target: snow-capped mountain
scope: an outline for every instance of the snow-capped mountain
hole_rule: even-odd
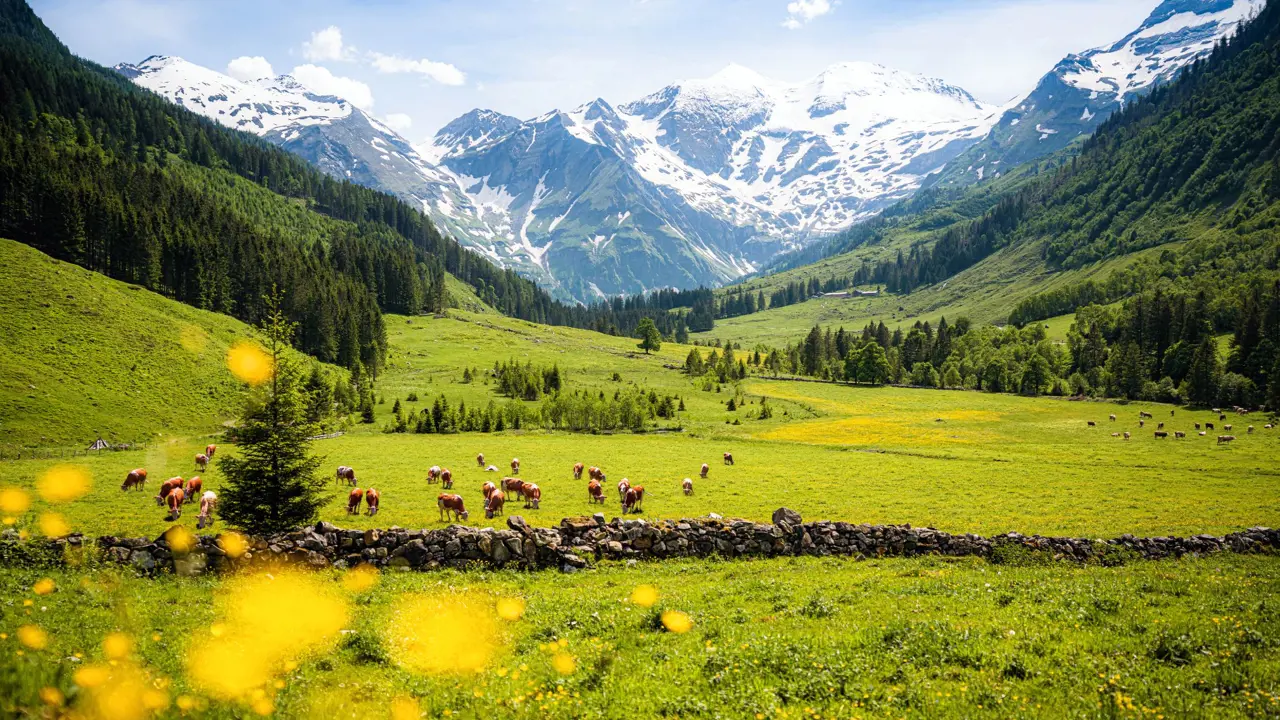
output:
[[[553,111],[524,122],[490,111],[473,111],[450,123],[418,151],[456,176],[490,232],[470,239],[493,258],[538,266],[557,279],[561,291],[581,299],[659,287],[722,283],[752,271],[781,250],[840,229],[915,191],[925,177],[986,134],[997,110],[943,82],[864,63],[834,65],[808,81],[794,85],[772,81],[737,65],[708,78],[677,83],[617,108],[601,98],[567,112]]]
[[[483,229],[472,201],[462,192],[453,176],[419,154],[407,140],[373,116],[339,97],[314,93],[288,74],[244,82],[177,57],[152,56],[138,64],[119,64],[114,69],[139,84],[191,110],[211,118],[228,127],[253,133],[299,155],[330,175],[396,194],[426,211],[450,233],[462,238]],[[534,274],[536,279],[546,282],[551,278]]]
[[[1003,170],[1062,149],[1077,139],[1088,136],[1109,116],[1129,100],[1175,77],[1178,72],[1195,60],[1209,54],[1216,42],[1234,32],[1240,24],[1260,10],[1266,0],[1164,0],[1137,29],[1114,44],[1067,56],[1045,75],[1029,95],[1009,107],[984,139],[969,149],[942,173],[929,179],[929,184],[960,185],[997,177]]]

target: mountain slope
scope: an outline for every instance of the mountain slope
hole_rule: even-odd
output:
[[[947,186],[964,185],[997,176],[1022,163],[1051,154],[1092,134],[1110,115],[1158,85],[1171,81],[1184,67],[1209,54],[1220,39],[1236,31],[1240,23],[1256,14],[1264,0],[1164,0],[1137,29],[1113,44],[1067,56],[1044,76],[1031,93],[1005,111],[983,140],[972,146],[926,184]]]

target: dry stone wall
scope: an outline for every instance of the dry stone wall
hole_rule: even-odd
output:
[[[563,519],[558,527],[534,528],[517,515],[507,518],[508,529],[476,528],[453,525],[440,529],[351,530],[325,522],[286,534],[250,539],[248,552],[237,558],[228,557],[214,535],[200,535],[191,551],[176,554],[164,539],[100,537],[93,541],[78,535],[53,541],[19,543],[13,533],[0,537],[0,562],[12,557],[17,544],[51,557],[64,556],[66,548],[81,548],[105,562],[132,567],[145,573],[171,570],[183,574],[197,574],[262,563],[294,562],[315,567],[351,567],[366,563],[377,567],[425,570],[487,566],[578,571],[596,561],[721,556],[726,558],[792,556],[906,557],[923,555],[970,556],[999,559],[1010,550],[1035,552],[1038,558],[1083,562],[1121,556],[1154,559],[1225,552],[1273,553],[1280,549],[1280,530],[1258,527],[1222,536],[1163,537],[1096,539],[1029,536],[1013,533],[988,537],[900,525],[873,525],[826,521],[803,523],[798,513],[782,507],[769,524],[715,517],[677,520],[607,519],[602,515]]]

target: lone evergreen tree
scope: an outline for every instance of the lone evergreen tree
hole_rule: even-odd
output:
[[[637,346],[641,349],[645,350],[646,354],[660,349],[661,345],[661,335],[652,319],[648,317],[643,317],[639,323],[636,332],[641,341]]]
[[[309,438],[314,428],[308,420],[302,368],[287,353],[296,326],[286,320],[277,295],[267,298],[267,314],[261,327],[271,360],[271,372],[266,382],[249,393],[236,432],[236,441],[240,455],[221,458],[218,463],[226,479],[219,505],[219,513],[229,524],[255,534],[289,531],[314,521],[326,501],[323,495],[324,481],[316,474],[323,459],[311,454]]]

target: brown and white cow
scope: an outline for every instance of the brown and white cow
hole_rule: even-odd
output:
[[[538,485],[531,483],[524,483],[522,490],[522,494],[525,499],[525,503],[524,507],[527,509],[539,509],[541,496],[541,491]]]
[[[175,487],[166,497],[166,501],[169,511],[168,520],[175,521],[180,518],[182,505],[184,501],[184,493],[181,487]]]
[[[725,465],[734,465],[734,459],[732,453],[726,451],[723,455],[723,460]]]
[[[1123,432],[1123,439],[1127,441],[1128,440],[1130,439],[1130,434],[1128,431],[1124,431],[1126,432]]]
[[[437,502],[441,521],[446,521],[450,519],[465,521],[469,516],[469,512],[465,509],[465,505],[463,499],[460,495],[443,493],[438,496]]]
[[[485,458],[483,453],[479,453],[476,457],[478,467],[485,468]]]
[[[578,462],[573,465],[572,471],[574,480],[580,480],[584,470],[584,463]]]
[[[632,512],[641,512],[644,493],[644,486],[636,486],[628,489],[622,500],[622,513],[625,514]]]
[[[482,487],[482,494],[486,501],[492,493],[497,491],[497,488],[495,484],[491,482],[485,482]]]
[[[428,469],[427,480],[427,484],[434,484],[438,482],[442,473],[442,468],[437,465],[433,465]]]
[[[364,499],[364,491],[357,487],[351,490],[348,495],[347,512],[350,516],[358,514],[360,510],[360,506]]]
[[[202,480],[199,476],[195,476],[186,481],[184,488],[184,492],[186,496],[186,502],[196,502],[197,497],[202,493]]]
[[[511,470],[513,475],[518,475],[520,471],[520,460],[517,458],[513,458],[510,464]]]
[[[1206,422],[1205,425],[1205,429],[1208,430],[1215,430],[1215,424],[1212,422]]]
[[[604,504],[605,498],[601,484],[597,480],[592,480],[588,482],[587,490],[589,503],[595,503]]]
[[[1235,437],[1231,435],[1218,435],[1217,438],[1217,444],[1229,443],[1235,440]]]
[[[597,481],[603,484],[605,480],[605,474],[599,467],[593,466],[587,470],[587,472],[589,479]]]
[[[686,496],[693,494],[693,482],[691,478],[685,478],[682,483],[682,487],[683,491]]]
[[[206,446],[204,454],[210,459],[214,457],[217,450],[217,446],[212,444]]]
[[[1096,422],[1091,420],[1090,420],[1088,421],[1087,422],[1087,426],[1090,427],[1096,427]]]
[[[357,481],[354,469],[347,466],[339,466],[336,471],[335,476],[335,481],[341,483],[345,483],[353,487],[357,486]]]
[[[1168,437],[1168,432],[1166,431],[1158,430],[1154,432],[1154,439],[1164,439]]]
[[[365,493],[365,500],[367,508],[367,514],[371,517],[377,514],[380,504],[380,492],[373,488],[368,488]]]
[[[502,491],[496,491],[489,496],[485,503],[485,508],[486,518],[492,518],[503,513],[506,496]]]
[[[141,468],[137,468],[129,472],[121,487],[121,491],[131,489],[144,490],[147,477],[147,471]]]
[[[1109,417],[1110,421],[1114,422],[1117,419],[1115,414],[1110,414]]]
[[[514,498],[523,496],[523,490],[525,483],[518,478],[504,477],[502,481],[502,490],[510,495]]]
[[[1174,431],[1174,435],[1175,439],[1184,439],[1186,435],[1184,431]]]
[[[164,506],[166,500],[171,493],[175,490],[180,490],[185,482],[182,477],[174,477],[164,481],[160,487],[158,495],[154,498],[158,506]]]
[[[628,478],[623,478],[618,484],[618,491],[620,498],[625,497],[626,493],[631,487]]]
[[[201,529],[213,525],[213,515],[216,509],[217,497],[213,491],[204,491],[200,498],[197,528]]]
[[[207,455],[200,453],[195,456],[195,464],[202,472],[207,470],[209,459]]]
[[[444,468],[441,472],[439,477],[442,485],[442,489],[452,489],[453,480],[451,471],[447,468]]]
[[[709,463],[702,463],[700,470],[700,477],[705,480],[708,476],[709,470]]]
[[[1224,424],[1222,429],[1226,432],[1230,433],[1233,429],[1233,425],[1229,424]]]

